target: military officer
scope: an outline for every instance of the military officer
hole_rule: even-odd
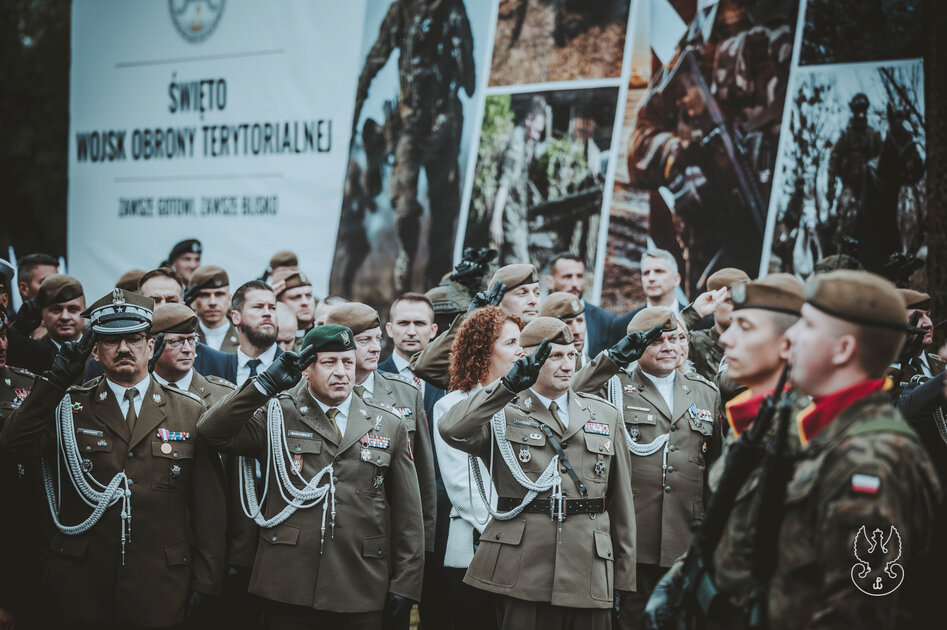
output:
[[[905,348],[907,356],[899,356],[898,361],[889,368],[888,375],[894,380],[895,392],[899,394],[908,384],[915,384],[935,376],[944,371],[945,362],[938,354],[925,351],[933,342],[934,327],[931,317],[932,300],[930,294],[910,289],[897,289],[906,303],[907,314],[909,321],[913,315],[917,317],[916,327],[923,331],[923,336],[917,336],[915,345]]]
[[[189,283],[191,276],[195,270],[201,266],[202,248],[201,242],[196,239],[186,239],[175,244],[172,249],[166,261],[162,263],[161,267],[169,267],[178,273],[185,283]]]
[[[203,594],[219,593],[223,577],[225,510],[220,459],[196,437],[195,426],[206,405],[194,395],[162,385],[149,375],[148,366],[154,343],[146,337],[153,316],[154,300],[116,288],[82,314],[91,319],[91,333],[78,342],[63,343],[50,369],[37,379],[27,399],[9,416],[0,436],[0,446],[19,456],[42,456],[49,506],[60,506],[53,516],[58,531],[53,538],[44,578],[64,624],[94,627],[131,626],[164,627],[179,625]],[[89,351],[103,365],[104,375],[81,386],[70,386],[81,373]]]
[[[83,333],[84,323],[80,314],[85,310],[86,304],[82,285],[76,278],[63,274],[54,274],[45,278],[36,297],[36,305],[41,308],[42,326],[48,333],[39,341],[46,346],[50,357],[54,357],[63,343],[78,340]],[[76,384],[81,382],[81,378]]]
[[[380,628],[384,619],[403,617],[420,596],[423,566],[423,522],[416,474],[410,454],[403,418],[391,407],[353,395],[356,359],[354,336],[349,328],[327,324],[312,329],[304,340],[302,354],[283,353],[259,376],[252,378],[209,410],[199,425],[199,433],[224,454],[254,457],[266,463],[266,494],[261,512],[251,483],[247,488],[248,507],[262,527],[250,584],[251,592],[267,599],[270,628],[330,627],[335,628]]]
[[[397,411],[403,418],[408,436],[408,443],[417,474],[425,525],[425,550],[433,554],[436,514],[436,488],[434,474],[434,452],[424,405],[423,393],[410,379],[398,374],[382,372],[377,369],[381,348],[381,336],[380,317],[376,310],[365,304],[350,302],[333,307],[325,323],[344,326],[352,330],[356,351],[354,391],[359,397],[389,406]]]
[[[587,330],[585,318],[585,306],[574,294],[564,291],[550,293],[543,301],[540,308],[539,315],[545,317],[553,317],[561,320],[566,323],[572,333],[577,355],[576,364],[576,372],[589,362],[589,358],[586,352],[586,334]]]
[[[293,270],[287,269],[275,272],[270,277],[269,283],[273,288],[279,302],[286,304],[293,311],[296,318],[296,340],[295,347],[297,351],[301,348],[302,341],[306,333],[314,326],[316,303],[313,295],[311,282],[305,274],[297,269]]]
[[[235,327],[228,317],[231,304],[228,274],[223,268],[211,265],[200,266],[192,275],[189,286],[184,299],[185,303],[194,310],[199,319],[197,334],[197,341],[225,353],[235,353],[239,345],[239,337]]]
[[[635,589],[635,516],[630,477],[630,457],[622,442],[618,410],[601,398],[572,389],[576,353],[568,325],[556,318],[538,317],[522,330],[519,343],[532,355],[519,359],[505,376],[453,406],[437,425],[447,444],[480,458],[490,470],[491,480],[498,493],[497,510],[481,535],[480,543],[463,582],[498,595],[498,618],[502,629],[524,628],[591,629],[611,627],[611,607],[619,603],[622,593]],[[476,482],[483,493],[484,479]]]
[[[626,612],[631,617],[629,627],[636,627],[651,591],[667,568],[687,549],[691,538],[691,524],[702,517],[708,494],[705,481],[706,470],[719,452],[721,427],[719,391],[712,384],[700,377],[675,370],[679,357],[674,338],[679,325],[672,310],[662,307],[648,307],[638,312],[627,327],[629,335],[654,330],[665,331],[642,352],[634,369],[629,369],[617,346],[602,352],[577,378],[576,389],[596,392],[607,382],[610,399],[620,406],[629,437],[621,442],[633,454],[632,486],[634,490],[638,524],[637,553],[637,571],[638,589],[626,604]]]
[[[489,283],[490,290],[477,293],[470,305],[471,310],[488,304],[499,306],[509,313],[514,314],[527,323],[538,316],[540,299],[539,274],[532,264],[511,264],[500,268],[495,272]],[[449,390],[449,352],[454,339],[466,315],[462,314],[456,317],[447,331],[433,340],[423,350],[412,357],[411,366],[412,372],[424,380],[444,390]]]

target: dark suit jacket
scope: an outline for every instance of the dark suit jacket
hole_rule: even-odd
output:
[[[624,335],[615,336],[617,317],[596,305],[586,302],[585,307],[586,335],[586,355],[593,357],[603,350],[612,346]]]
[[[236,352],[227,354],[219,353],[217,354],[223,354],[225,362],[223,369],[225,373],[218,375],[239,386],[243,384],[237,382],[237,374],[238,364]],[[282,354],[284,351],[277,346],[274,360]],[[194,368],[197,369],[196,363]]]
[[[220,352],[204,344],[197,342],[197,351],[193,368],[197,373],[203,376],[216,376],[234,382],[236,371],[236,356]],[[84,383],[104,373],[101,364],[91,357],[85,372]],[[233,374],[228,376],[229,362],[229,356],[233,356]]]

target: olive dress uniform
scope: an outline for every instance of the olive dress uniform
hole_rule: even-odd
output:
[[[225,567],[225,510],[222,471],[219,458],[198,439],[194,429],[205,406],[199,399],[178,389],[165,387],[151,378],[131,434],[115,396],[103,376],[80,386],[70,387],[78,445],[85,469],[102,484],[123,470],[129,479],[133,526],[131,540],[126,542],[124,564],[120,535],[122,530],[120,504],[109,507],[96,525],[81,535],[54,534],[44,578],[62,617],[100,624],[116,623],[149,627],[171,626],[183,621],[191,592],[214,594],[220,591]],[[9,417],[0,436],[0,445],[18,455],[41,456],[55,462],[57,448],[54,415],[65,392],[41,377],[21,406]],[[59,486],[62,523],[71,525],[82,522],[92,511],[65,480]],[[156,434],[162,428],[182,437],[166,443]],[[63,464],[62,480],[68,476]]]
[[[414,600],[420,599],[423,565],[424,533],[419,491],[404,422],[392,408],[352,396],[345,432],[340,442],[338,434],[310,392],[304,379],[298,385],[276,396],[284,415],[284,435],[291,453],[298,454],[303,478],[311,478],[330,463],[334,467],[336,511],[334,532],[327,526],[323,543],[320,539],[324,507],[298,510],[282,523],[261,531],[250,583],[250,592],[268,599],[283,619],[304,609],[318,614],[311,618],[352,628],[353,613],[361,619],[359,627],[379,627],[388,592]],[[267,397],[250,380],[207,411],[200,424],[199,433],[224,454],[252,456],[267,462]],[[268,493],[264,499],[265,517],[270,518],[284,507],[274,470],[269,470]]]
[[[564,429],[530,388],[516,395],[497,381],[453,406],[437,425],[447,444],[481,458],[488,467],[494,461],[493,479],[501,512],[517,506],[527,491],[514,479],[491,440],[491,418],[501,410],[505,412],[506,434],[526,475],[535,480],[557,453],[539,425],[546,425],[559,441],[579,479],[588,487],[587,505],[598,504],[598,513],[568,513],[559,533],[559,522],[550,519],[549,508],[528,510],[509,520],[491,520],[487,525],[463,582],[502,596],[499,615],[501,628],[555,627],[560,628],[609,628],[614,592],[635,590],[636,521],[630,481],[630,455],[622,446],[617,409],[597,396],[569,391],[568,428]],[[560,466],[563,493],[572,501],[581,496],[569,474]],[[550,503],[550,492],[546,491],[533,501]]]
[[[227,354],[234,354],[239,347],[239,338],[237,328],[229,322],[227,331],[224,336],[220,347],[215,349]],[[207,345],[207,340],[202,328],[199,325],[196,332],[198,342]]]

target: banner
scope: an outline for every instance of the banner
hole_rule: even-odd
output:
[[[365,2],[284,1],[277,3],[227,0],[189,2],[185,0],[139,2],[78,0],[73,4],[69,152],[68,271],[82,278],[88,295],[97,296],[110,289],[121,274],[132,268],[151,269],[160,265],[176,242],[195,237],[204,243],[203,263],[227,268],[233,287],[261,275],[271,255],[282,248],[296,251],[319,296],[326,293],[343,190],[348,136],[359,69]]]

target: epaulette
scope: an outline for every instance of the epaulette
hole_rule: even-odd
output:
[[[94,389],[98,386],[102,379],[104,379],[104,376],[100,375],[81,384],[75,385],[70,386],[67,390],[69,392],[81,392],[90,391]]]
[[[17,374],[31,378],[35,378],[35,374],[25,369],[8,365],[6,367],[12,372]]]
[[[203,404],[203,400],[201,398],[187,390],[176,387],[171,387],[161,384],[161,386],[165,392],[172,392],[176,394],[183,395],[194,400],[195,401]]]
[[[207,375],[203,377],[209,382],[214,384],[223,386],[227,387],[231,389],[236,389],[236,385],[233,383],[225,379],[218,376],[211,375]]]
[[[714,389],[714,390],[719,391],[718,386],[695,371],[681,374],[686,378],[707,385]]]
[[[597,402],[601,402],[617,410],[617,406],[608,400],[596,394],[576,391],[573,390],[572,394],[574,393],[581,397],[596,401]]]
[[[420,389],[412,380],[405,377],[403,375],[389,372],[387,373],[378,371],[377,374],[382,376],[382,378],[392,381],[392,380],[397,381],[409,385],[414,388],[419,390]]]
[[[362,401],[365,405],[376,408],[381,409],[390,413],[400,418],[402,417],[400,413],[391,406],[387,404],[373,399],[365,400],[363,399]]]

